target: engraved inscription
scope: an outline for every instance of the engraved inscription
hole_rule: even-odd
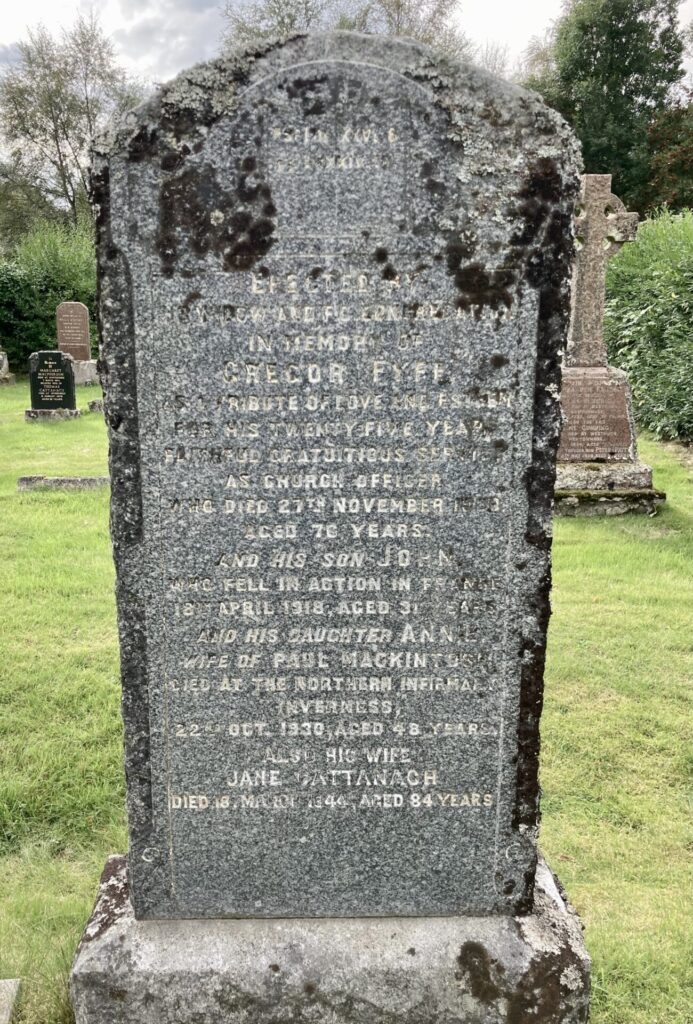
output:
[[[89,312],[86,306],[80,302],[63,302],[57,307],[56,316],[58,347],[60,351],[70,355],[76,360],[81,361],[91,360],[91,351],[89,327]]]

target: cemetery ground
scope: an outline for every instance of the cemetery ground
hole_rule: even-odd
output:
[[[690,903],[688,792],[692,604],[690,569],[693,552],[693,462],[681,448],[642,442],[642,458],[654,465],[656,485],[668,493],[668,505],[658,516],[559,521],[555,528],[553,605],[543,725],[543,817],[541,845],[586,924],[588,947],[594,959],[592,1024],[683,1024],[690,1020],[692,917]],[[19,475],[103,475],[106,471],[106,430],[100,414],[60,423],[24,423],[29,384],[0,388],[0,624],[0,977],[22,977],[24,988],[19,1019],[26,1024],[66,1024],[71,1018],[66,989],[68,970],[107,854],[126,849],[117,647],[107,490],[71,493],[17,492]],[[94,389],[79,389],[78,405],[85,409]]]

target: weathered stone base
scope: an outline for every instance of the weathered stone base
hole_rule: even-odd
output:
[[[16,382],[16,375],[12,374],[8,374],[8,375],[0,377],[0,386],[7,385],[14,385]]]
[[[75,360],[73,366],[75,381],[75,385],[98,385],[99,383],[96,360]]]
[[[598,491],[556,491],[554,497],[554,515],[558,517],[585,517],[614,516],[632,513],[654,516],[658,509],[666,501],[666,493],[651,489],[632,490],[604,492]]]
[[[666,494],[652,488],[652,469],[639,461],[628,462],[596,463],[558,463],[555,490],[555,515],[563,517],[572,516],[590,517],[619,515],[630,513],[653,515],[666,499]]]
[[[627,462],[579,463],[558,463],[555,490],[560,491],[578,491],[582,490],[608,492],[608,491],[639,490],[652,489],[652,471],[650,467],[638,461]]]
[[[96,399],[88,402],[88,408],[91,413],[97,413],[104,414],[104,399]]]
[[[10,980],[0,980],[0,1024],[10,1024],[15,1018],[15,1013],[21,984],[19,979],[12,979]]]
[[[535,913],[526,917],[505,917],[135,921],[128,894],[124,857],[112,857],[106,864],[97,902],[78,949],[69,984],[77,1024],[285,1024],[441,1024],[582,1024],[588,1020],[590,965],[577,916],[564,899],[545,863],[538,867]]]
[[[23,492],[39,490],[66,491],[80,491],[97,489],[110,486],[110,477],[57,477],[35,476],[26,476],[18,478],[18,490]]]
[[[27,422],[52,421],[77,418],[82,416],[82,410],[76,409],[62,409],[40,410],[29,409],[25,411],[25,419]]]

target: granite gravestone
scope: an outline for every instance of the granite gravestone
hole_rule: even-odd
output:
[[[404,1019],[426,1004],[424,1019],[440,1019],[452,977],[458,987],[449,1019],[491,1021],[552,998],[552,1021],[585,1021],[589,965],[576,924],[545,868],[537,874],[538,728],[548,613],[551,504],[558,432],[560,352],[567,326],[577,147],[565,124],[537,99],[474,69],[443,62],[416,44],[341,33],[304,39],[192,69],[114,129],[97,153],[92,181],[98,209],[103,369],[111,449],[112,529],[117,570],[130,835],[127,881],[120,861],[110,861],[72,973],[72,996],[78,1023],[109,1020],[266,1019],[307,1002],[318,1018],[369,1019],[373,1009]],[[489,957],[498,985],[477,988],[478,956]]]
[[[626,511],[651,512],[664,496],[652,489],[652,470],[638,461],[630,384],[624,372],[608,365],[603,329],[607,261],[626,243],[635,239],[639,215],[626,211],[622,202],[611,194],[611,175],[587,175],[582,178],[581,198],[576,221],[578,249],[573,280],[572,316],[561,394],[564,422],[559,449],[556,491],[556,507],[559,514],[615,514]]]
[[[56,311],[56,322],[58,345],[59,350],[72,356],[75,361],[86,361],[91,360],[91,346],[89,324],[89,312],[87,306],[80,302],[67,301],[58,305]]]
[[[97,362],[91,358],[91,343],[89,323],[89,311],[86,305],[80,302],[67,301],[60,304],[56,310],[56,323],[59,350],[72,356],[74,364],[75,385],[92,385],[98,383]]]
[[[31,409],[26,411],[25,418],[29,420],[60,418],[73,418],[81,414],[76,408],[73,362],[71,356],[52,350],[32,353],[29,360]]]
[[[7,354],[4,350],[0,349],[0,385],[10,385],[15,383],[16,379],[15,375],[10,372],[9,362]]]

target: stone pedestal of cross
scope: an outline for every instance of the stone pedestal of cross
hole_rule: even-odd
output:
[[[652,512],[662,496],[652,489],[652,470],[638,461],[630,384],[624,372],[608,365],[603,329],[607,264],[625,242],[634,240],[639,218],[637,213],[630,213],[611,191],[611,175],[587,175],[582,178],[582,187],[575,220],[577,251],[572,287],[572,313],[564,371],[561,400],[564,422],[558,457],[556,492],[556,510],[558,514],[611,514],[628,511]]]

